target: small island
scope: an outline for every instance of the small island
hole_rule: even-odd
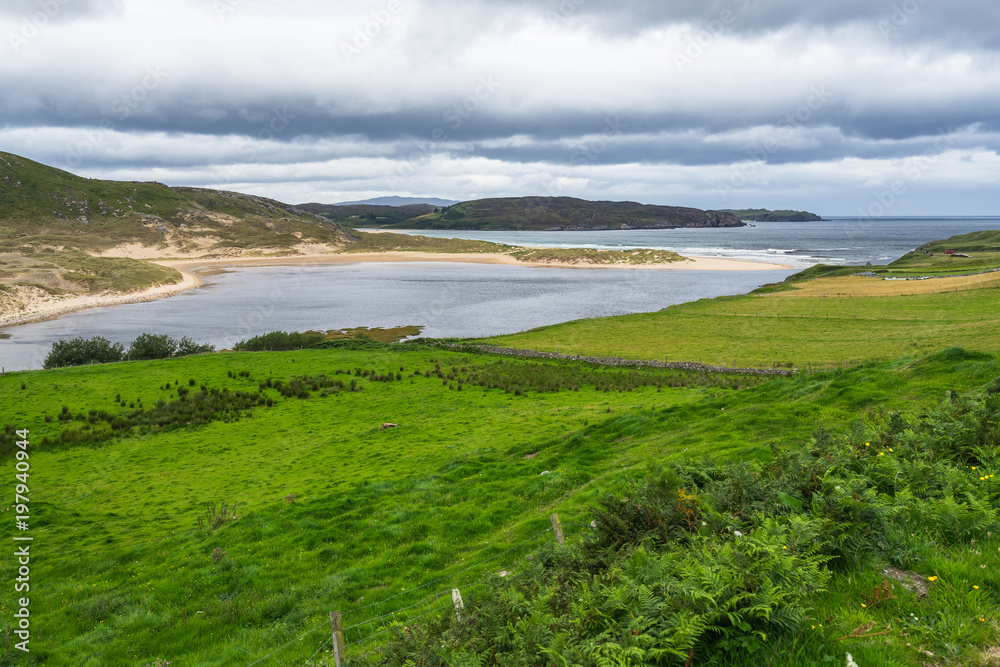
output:
[[[740,209],[738,210],[726,209],[725,212],[731,212],[741,220],[745,222],[815,222],[824,221],[821,217],[813,213],[805,211],[781,210],[755,209]]]

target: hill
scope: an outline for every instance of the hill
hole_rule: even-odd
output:
[[[85,178],[8,153],[0,153],[0,317],[37,310],[41,305],[94,294],[121,294],[181,283],[180,272],[145,260],[168,257],[238,257],[246,255],[290,255],[308,251],[341,249],[361,243],[360,237],[327,218],[266,198],[234,192],[184,187],[171,187],[155,182],[119,182]]]
[[[429,204],[420,203],[401,205],[346,204],[342,205],[313,204],[301,204],[297,208],[322,216],[327,219],[346,226],[357,227],[379,227],[393,225],[414,217],[434,212],[436,207]]]
[[[250,248],[272,251],[289,249],[300,243],[344,244],[355,237],[338,224],[298,208],[266,198],[232,192],[195,188],[172,188],[157,182],[119,182],[85,178],[8,153],[0,153],[0,252],[32,252],[59,247],[99,253],[132,243],[163,250],[163,254],[204,253],[234,254]]]
[[[759,222],[763,221],[772,222],[783,222],[822,221],[821,217],[815,214],[804,211],[778,210],[773,211],[765,209],[746,209],[734,210],[726,209],[744,221]]]
[[[415,197],[385,196],[363,200],[342,202],[332,205],[337,206],[370,205],[399,207],[413,205],[428,205],[432,207],[438,207],[447,206],[459,203],[459,201],[439,198],[435,197]]]
[[[980,465],[975,444],[996,435],[996,414],[941,397],[982,388],[1000,373],[995,357],[958,350],[853,369],[770,379],[666,370],[602,367],[577,361],[521,360],[424,346],[362,344],[289,352],[241,352],[0,375],[0,417],[8,432],[0,455],[14,468],[16,429],[28,430],[31,498],[27,533],[47,549],[31,556],[31,628],[43,628],[27,657],[13,650],[10,633],[0,655],[8,664],[121,666],[173,663],[243,667],[271,655],[268,665],[334,664],[328,646],[331,610],[342,610],[352,665],[401,665],[407,660],[366,654],[383,642],[420,638],[415,650],[455,619],[450,590],[462,589],[467,635],[433,644],[443,651],[501,652],[489,665],[549,665],[548,646],[577,651],[591,629],[603,645],[645,641],[642,627],[663,633],[664,643],[688,636],[691,648],[669,663],[754,664],[824,664],[852,652],[862,664],[919,667],[927,657],[917,647],[969,664],[995,640],[1000,538],[993,501],[998,487],[967,467]],[[587,544],[591,522],[618,539],[596,553],[544,549],[551,513],[559,513],[571,542]],[[884,584],[883,567],[941,579],[926,597]],[[702,599],[696,614],[722,615],[679,636],[668,618]],[[828,593],[798,577],[816,569],[815,550],[830,560]],[[502,610],[487,614],[492,587],[508,575],[515,586]],[[635,584],[613,596],[605,589],[626,574],[642,579],[647,573],[656,595]],[[661,567],[662,529],[688,526],[668,541],[679,569]],[[618,568],[598,555],[619,553],[640,559]],[[17,578],[17,559],[5,558],[0,571],[9,582]],[[12,586],[0,598],[5,610],[19,608]],[[744,623],[743,641],[719,642]],[[531,653],[531,661],[502,657],[511,650]],[[875,638],[850,635],[870,622]],[[13,519],[0,528],[7,541],[16,533]],[[534,587],[524,580],[539,567],[545,571]],[[648,475],[666,496],[638,483]],[[708,569],[689,571],[693,555]],[[455,657],[431,664],[470,664]],[[446,590],[446,608],[433,597]],[[501,627],[481,628],[492,617]]]
[[[631,202],[591,201],[567,197],[517,197],[473,200],[444,208],[438,211],[410,218],[397,223],[381,225],[388,228],[413,229],[543,230],[667,229],[685,227],[736,227],[745,225],[734,214],[680,207],[647,205]]]

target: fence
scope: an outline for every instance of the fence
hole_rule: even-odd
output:
[[[318,667],[330,667],[329,658],[316,659],[323,651],[333,652],[333,667],[342,667],[347,664],[347,659],[361,659],[379,652],[397,628],[411,625],[427,616],[453,610],[460,620],[465,607],[462,594],[482,588],[489,579],[498,574],[502,577],[510,573],[505,569],[499,569],[501,564],[512,569],[519,563],[531,557],[542,548],[552,543],[565,544],[566,538],[564,527],[590,527],[590,524],[562,523],[556,513],[550,516],[551,526],[493,556],[481,560],[458,571],[373,603],[346,611],[336,610],[330,612],[329,618],[286,644],[251,663],[248,667],[261,665],[287,648],[324,629],[328,636],[303,665]],[[420,599],[404,606],[385,611],[392,601],[405,597],[411,599],[415,592],[423,590],[432,591]]]

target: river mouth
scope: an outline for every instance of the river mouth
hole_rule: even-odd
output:
[[[141,333],[165,334],[177,339],[183,336],[227,350],[242,340],[273,331],[324,331],[367,328],[393,329],[410,325],[422,327],[421,336],[437,338],[468,338],[506,334],[577,319],[654,311],[691,300],[744,293],[766,283],[778,282],[796,271],[666,271],[623,269],[547,268],[484,264],[417,262],[403,264],[381,263],[237,267],[210,276],[200,273],[205,285],[157,301],[104,307],[68,314],[52,320],[8,327],[2,331],[9,337],[0,341],[0,363],[10,369],[39,368],[55,340],[100,336],[127,346]]]

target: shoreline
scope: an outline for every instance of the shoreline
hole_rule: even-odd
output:
[[[411,251],[389,251],[385,252],[310,254],[276,257],[253,257],[213,259],[167,258],[148,261],[177,270],[182,276],[181,281],[168,285],[159,285],[139,292],[114,294],[82,295],[59,300],[44,301],[37,305],[37,310],[0,319],[0,328],[51,320],[67,314],[100,307],[146,302],[168,297],[203,285],[204,281],[194,273],[197,268],[271,266],[311,264],[317,265],[332,264],[430,262],[474,263],[541,268],[714,271],[745,271],[794,269],[789,265],[730,259],[689,257],[687,261],[659,264],[577,264],[565,262],[523,262],[503,253],[431,253]]]

